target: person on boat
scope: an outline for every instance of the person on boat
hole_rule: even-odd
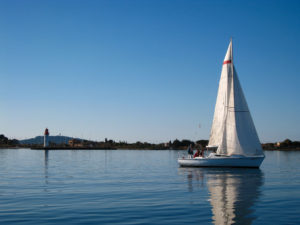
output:
[[[194,158],[199,157],[201,154],[199,149],[198,148],[195,154],[194,153]]]
[[[188,155],[189,155],[193,156],[193,152],[192,145],[190,144],[187,150],[188,150]]]

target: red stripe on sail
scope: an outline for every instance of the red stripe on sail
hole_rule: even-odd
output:
[[[223,63],[224,64],[222,65],[227,64],[231,63],[231,60],[226,60],[228,61],[224,61]]]

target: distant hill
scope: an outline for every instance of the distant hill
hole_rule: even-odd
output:
[[[69,140],[74,139],[74,138],[66,136],[62,136],[58,135],[59,136],[49,136],[49,142],[57,144],[68,144]],[[33,144],[42,145],[44,142],[44,136],[37,136],[34,138],[27,139],[21,140],[19,140],[19,143],[22,144]],[[83,139],[75,138],[78,140],[82,140]]]
[[[15,146],[19,144],[18,140],[14,139],[10,139],[5,136],[6,135],[0,134],[0,146]]]

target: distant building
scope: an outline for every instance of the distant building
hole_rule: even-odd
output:
[[[77,139],[72,139],[68,141],[69,145],[69,146],[74,147],[82,147],[83,145],[81,141]]]
[[[281,142],[277,142],[276,145],[278,147],[280,147],[281,146]]]
[[[44,134],[44,146],[45,148],[49,146],[49,132],[48,128],[46,128]]]

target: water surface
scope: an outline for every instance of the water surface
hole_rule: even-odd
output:
[[[23,149],[17,150],[0,149],[0,224],[7,224],[178,224],[190,223],[199,224],[208,223],[221,224],[297,224],[300,220],[300,152],[266,152],[266,157],[260,169],[235,169],[179,168],[176,161],[179,151],[109,150],[105,151],[93,150],[40,151]]]

